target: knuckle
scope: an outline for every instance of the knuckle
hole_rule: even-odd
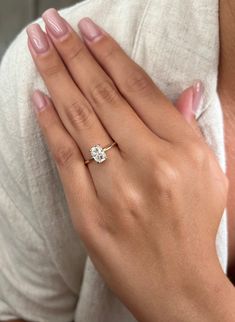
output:
[[[76,151],[76,147],[74,145],[70,144],[71,145],[61,146],[57,147],[54,152],[53,155],[54,158],[57,165],[61,168],[67,167],[72,163],[75,158],[76,154],[77,155]]]
[[[107,38],[106,37],[106,42],[104,47],[103,49],[102,60],[107,60],[111,59],[109,58],[114,59],[115,55],[116,54],[118,50],[118,46],[114,43],[110,43],[112,42]]]
[[[50,136],[49,135],[51,132],[53,128],[57,127],[57,122],[55,118],[53,117],[55,116],[53,116],[48,113],[47,118],[46,116],[40,124],[41,127],[46,136]]]
[[[126,87],[128,91],[133,92],[145,92],[151,89],[151,83],[149,77],[145,72],[138,68],[136,71],[132,71],[130,75],[127,78],[126,83]]]
[[[118,208],[122,210],[133,210],[133,214],[135,210],[141,209],[141,203],[143,207],[143,201],[144,203],[143,197],[141,191],[132,184],[130,182],[127,178],[118,177],[117,179],[114,179],[114,183],[115,189],[118,193],[114,196],[112,194],[112,201],[111,208],[113,208],[115,203],[118,210]]]
[[[66,107],[65,108],[65,109],[67,116],[73,127],[77,129],[77,130],[81,129],[81,130],[85,128],[85,129],[90,128],[92,124],[92,120],[94,119],[94,115],[92,109],[88,103],[84,101],[77,99],[68,104],[70,105]]]
[[[99,104],[107,103],[112,104],[116,102],[119,97],[119,95],[114,85],[109,81],[104,81],[95,85],[91,92],[92,100],[96,105],[101,105]]]
[[[83,209],[77,210],[80,211],[80,218],[82,218],[82,220],[75,220],[73,224],[75,229],[79,234],[81,238],[81,239],[85,241],[87,246],[94,248],[97,243],[96,244],[97,233],[100,234],[100,233],[105,231],[106,230],[106,226],[102,221],[102,217],[99,212],[95,218],[94,217],[94,209],[92,203],[93,203],[90,199],[88,203],[89,205],[89,206],[87,206]],[[90,204],[92,205],[91,207]]]
[[[127,221],[125,221],[126,224],[129,219],[133,219],[137,221],[143,220],[142,216],[142,212],[141,209],[144,209],[144,198],[140,191],[139,191],[135,188],[133,188],[129,187],[128,189],[122,188],[122,190],[120,189],[118,194],[118,198],[114,203],[120,211],[118,212],[123,213],[127,213],[128,215]]]
[[[42,74],[46,77],[52,77],[58,75],[58,73],[59,73],[65,69],[64,65],[56,58],[48,57],[50,59],[47,61],[42,61],[40,65],[41,65],[40,70],[41,68]]]
[[[156,189],[158,194],[161,195],[167,196],[170,198],[173,196],[174,188],[179,185],[180,179],[179,173],[175,167],[174,168],[170,165],[165,162],[164,163],[158,164],[155,168],[153,172],[153,177],[155,188]]]
[[[131,209],[133,214],[138,213],[139,209],[141,209],[141,205],[143,204],[143,197],[140,192],[139,193],[136,189],[132,189],[130,188],[124,192],[124,199],[127,206],[130,211]]]
[[[204,164],[204,163],[208,158],[208,154],[205,149],[201,142],[191,142],[189,148],[188,146],[188,151],[190,156],[190,160],[191,160],[196,164],[200,165]]]
[[[69,62],[73,61],[74,59],[75,61],[79,59],[80,61],[82,57],[83,57],[85,49],[85,46],[83,45],[79,45],[81,46],[75,45],[77,46],[72,47],[67,54],[67,58]]]

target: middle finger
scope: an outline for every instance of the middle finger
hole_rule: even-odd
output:
[[[138,141],[142,139],[140,138],[144,133],[143,129],[153,137],[152,132],[126,100],[121,94],[113,81],[99,64],[95,60],[84,43],[77,34],[65,20],[58,13],[55,9],[48,9],[42,16],[46,25],[46,31],[57,50],[59,54],[62,58],[76,83],[84,95],[90,103],[106,128],[109,132],[114,131],[117,136],[120,132],[125,133],[123,137],[127,138],[133,145],[132,134],[135,141],[138,135]],[[143,143],[146,143],[146,135],[143,135]],[[129,144],[128,150],[131,148]],[[160,139],[158,136],[156,140]]]
[[[71,135],[78,145],[85,159],[89,159],[89,148],[96,144],[108,145],[113,141],[107,132],[103,127],[90,105],[79,90],[68,73],[65,67],[45,33],[41,30],[40,26],[36,24],[33,24],[26,29],[29,36],[28,45],[33,58],[42,76],[51,95],[53,102],[57,109],[59,115],[63,122],[63,124]]]
[[[186,134],[193,134],[191,128],[182,118],[179,112],[174,108],[172,104],[158,88],[144,70],[131,59],[126,54],[116,41],[106,33],[101,32],[100,36],[95,37],[94,28],[87,24],[85,18],[86,30],[90,30],[90,38],[93,34],[95,40],[88,42],[84,35],[84,28],[80,28],[83,33],[83,37],[87,46],[85,46],[83,42],[63,17],[61,17],[55,9],[49,9],[43,14],[43,18],[46,24],[46,30],[77,84],[99,115],[105,113],[109,113],[109,109],[104,105],[104,100],[100,101],[94,93],[92,88],[96,88],[105,95],[106,101],[111,100],[113,107],[122,105],[112,99],[116,97],[110,85],[114,83],[126,104],[129,108],[124,111],[130,113],[133,111],[139,116],[149,129],[159,137],[168,141],[180,141],[184,138]],[[122,117],[122,125],[125,125],[126,118]],[[123,112],[119,107],[117,117]],[[119,123],[115,124],[119,127]]]

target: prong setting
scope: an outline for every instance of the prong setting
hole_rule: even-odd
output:
[[[94,160],[95,161],[98,163],[100,163],[104,162],[107,158],[107,156],[105,150],[100,146],[102,145],[98,144],[94,146],[90,149],[91,156]]]

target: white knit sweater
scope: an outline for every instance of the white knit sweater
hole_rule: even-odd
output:
[[[87,256],[84,247],[72,226],[62,186],[53,160],[48,150],[33,111],[30,96],[34,88],[46,89],[36,70],[27,48],[27,37],[24,29],[11,45],[2,62],[0,72],[0,296],[0,320],[20,317],[26,320],[45,322],[128,322],[135,321],[132,316],[107,287]],[[192,84],[194,79],[201,79],[205,85],[205,93],[204,102],[198,111],[197,118],[207,141],[211,146],[219,159],[221,166],[225,171],[225,160],[222,112],[216,89],[217,83],[219,48],[218,17],[218,0],[88,0],[60,12],[77,31],[76,23],[84,16],[89,16],[111,33],[131,57],[145,69],[160,88],[173,102],[184,88]],[[224,214],[217,236],[217,251],[224,273],[227,268],[227,239],[226,214]],[[43,26],[42,20],[37,21]]]

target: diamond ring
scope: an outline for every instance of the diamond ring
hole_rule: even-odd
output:
[[[93,160],[97,162],[97,163],[101,163],[105,161],[107,158],[107,156],[106,151],[107,151],[113,147],[113,146],[117,144],[118,143],[114,142],[112,144],[108,146],[103,148],[100,144],[94,145],[90,150],[91,158],[87,160],[85,160],[85,164],[87,164],[91,161]]]

